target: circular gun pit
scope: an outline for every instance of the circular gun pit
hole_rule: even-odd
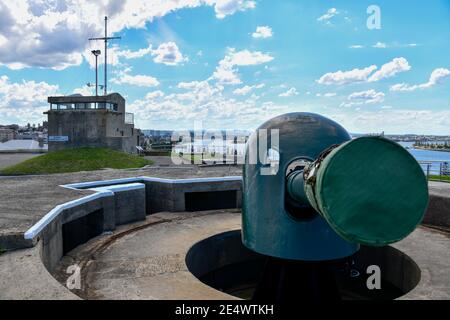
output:
[[[293,301],[298,301],[302,294],[302,285],[310,285],[306,282],[311,281],[310,275],[319,272],[324,266],[332,271],[336,281],[341,299],[346,300],[359,300],[376,299],[387,300],[396,299],[406,294],[415,288],[420,281],[421,273],[419,267],[409,256],[390,246],[383,247],[362,247],[358,253],[348,259],[326,263],[320,262],[308,262],[290,261],[287,267],[283,265],[286,260],[276,259],[277,268],[283,268],[284,271],[296,276],[288,280],[292,284]],[[242,245],[240,229],[215,235],[196,243],[189,251],[186,258],[186,263],[190,271],[204,284],[241,299],[251,299],[260,280],[264,269],[267,265],[267,257],[249,250]],[[373,273],[368,267],[373,265],[378,266],[381,272],[381,289],[369,289],[366,282]],[[313,298],[306,296],[306,300]]]

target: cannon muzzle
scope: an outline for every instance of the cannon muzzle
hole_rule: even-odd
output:
[[[428,191],[427,182],[421,167],[409,152],[396,143],[381,137],[362,137],[328,149],[321,154],[316,161],[302,171],[295,171],[287,177],[287,191],[292,198],[301,203],[309,203],[328,223],[339,235],[347,241],[366,245],[381,246],[396,242],[408,236],[422,220],[428,204]]]

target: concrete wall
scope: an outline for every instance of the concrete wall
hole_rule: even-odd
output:
[[[49,111],[48,116],[49,127],[48,136],[67,136],[69,140],[68,142],[53,142],[49,141],[49,151],[58,151],[66,148],[85,147],[100,147],[104,146],[106,135],[106,120],[109,112],[106,110],[66,110],[62,111]]]
[[[102,232],[113,231],[118,225],[145,219],[145,189],[136,189],[138,190],[116,191],[113,195],[90,201],[69,209],[65,210],[46,226],[37,240],[41,240],[42,244],[41,256],[44,264],[49,271],[52,272],[63,255],[63,248],[64,244],[63,233],[63,225],[81,218],[99,210],[103,212],[103,224],[101,227]]]
[[[146,186],[147,215],[149,214],[166,211],[175,212],[181,212],[186,211],[185,196],[186,193],[199,192],[215,192],[235,190],[237,194],[236,208],[241,208],[242,204],[242,185],[240,181],[219,181],[215,182],[201,182],[177,183],[145,182]]]
[[[430,200],[429,204],[423,223],[426,224],[439,227],[450,229],[450,192],[447,196],[440,194],[436,194],[430,193]]]
[[[41,254],[43,263],[50,272],[55,268],[64,253],[64,241],[63,226],[100,210],[103,215],[101,230],[103,232],[115,230],[116,226],[142,220],[149,214],[168,211],[175,212],[185,212],[185,194],[189,192],[217,192],[235,190],[237,198],[235,206],[238,209],[241,205],[242,194],[240,181],[216,181],[212,182],[194,181],[186,183],[173,183],[149,181],[145,181],[145,188],[139,188],[140,183],[129,184],[93,189],[99,192],[111,189],[111,195],[88,201],[63,211],[46,226],[36,239],[29,241],[29,247],[41,240],[42,246]],[[131,185],[131,189],[126,188]]]
[[[142,189],[119,192],[116,192],[114,199],[115,217],[115,223],[117,226],[137,221],[145,220],[146,216],[146,195],[145,188]]]

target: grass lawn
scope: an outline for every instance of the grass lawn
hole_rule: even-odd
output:
[[[449,182],[450,184],[450,176],[436,176],[433,175],[429,176],[429,178],[430,181],[434,181]]]
[[[76,148],[74,149],[69,149],[48,153],[25,161],[13,166],[1,170],[0,173],[4,175],[17,175],[61,173],[98,170],[105,168],[121,169],[140,168],[146,165],[152,164],[152,162],[141,157],[105,148]]]

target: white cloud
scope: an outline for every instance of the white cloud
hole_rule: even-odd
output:
[[[355,92],[348,96],[347,100],[350,102],[345,102],[340,106],[348,107],[366,104],[371,104],[380,103],[384,101],[385,95],[383,92],[378,92],[372,89],[370,90],[358,92]]]
[[[365,82],[373,71],[377,69],[377,65],[372,65],[363,69],[354,69],[350,71],[339,71],[332,73],[327,73],[320,78],[317,82],[324,85],[343,85],[360,82]]]
[[[219,83],[229,85],[234,85],[242,83],[238,74],[238,70],[235,66],[253,66],[267,63],[273,60],[274,58],[268,54],[263,53],[258,51],[251,51],[247,50],[237,51],[233,48],[229,48],[225,57],[219,63],[219,65],[214,73],[210,79],[217,80]]]
[[[382,49],[383,48],[387,48],[387,44],[386,43],[378,42],[372,46],[374,47],[372,48],[378,48]]]
[[[273,32],[271,28],[268,26],[258,26],[256,30],[252,35],[253,38],[269,38],[273,36]]]
[[[0,76],[0,118],[3,125],[7,122],[12,123],[37,122],[42,121],[44,117],[43,112],[48,110],[47,96],[57,95],[59,89],[58,86],[49,84],[45,82],[28,81],[24,80],[19,83],[12,83],[7,76]]]
[[[224,87],[218,84],[213,84],[207,81],[194,81],[190,82],[182,82],[177,85],[177,89],[182,90],[178,93],[166,94],[163,99],[154,100],[153,96],[137,100],[128,105],[129,112],[134,112],[138,121],[138,125],[142,128],[150,127],[159,128],[187,128],[191,129],[196,121],[202,120],[204,128],[249,128],[287,110],[285,106],[277,105],[270,101],[259,102],[258,96],[254,95],[244,99],[236,99],[227,97],[224,93]]]
[[[153,100],[164,97],[165,95],[165,93],[163,91],[159,90],[151,92],[150,92],[146,94],[145,98],[149,100]]]
[[[249,86],[247,85],[241,88],[239,88],[233,91],[234,94],[237,95],[243,96],[247,95],[251,92],[256,89],[261,89],[265,87],[265,84],[261,84],[257,85]]]
[[[110,82],[121,85],[123,84],[141,87],[154,87],[159,85],[159,81],[155,78],[151,76],[145,75],[130,75],[126,73],[118,76],[110,80],[112,81]]]
[[[147,48],[143,48],[136,51],[126,50],[121,51],[117,51],[117,47],[113,47],[112,50],[116,49],[111,56],[115,56],[119,58],[122,57],[126,59],[135,59],[144,57],[150,55],[154,57],[153,61],[156,63],[161,63],[170,66],[175,66],[188,61],[187,57],[183,56],[175,42],[167,42],[159,45],[157,49],[153,49],[151,44]],[[111,63],[114,65],[119,62],[118,59]]]
[[[348,48],[355,49],[361,49],[365,47],[362,45],[352,45]]]
[[[154,0],[150,1],[134,0],[113,0],[109,1],[75,0],[12,0],[0,2],[0,29],[2,45],[0,47],[0,65],[4,65],[12,69],[18,69],[29,67],[51,68],[59,70],[82,63],[84,57],[90,59],[86,51],[90,49],[88,38],[101,36],[104,31],[104,23],[103,18],[106,14],[110,17],[109,24],[110,35],[127,29],[144,28],[146,23],[180,9],[207,6],[214,7],[217,17],[221,19],[236,12],[254,8],[257,4],[253,1],[235,0]],[[136,55],[145,54],[145,52],[140,52]],[[171,64],[173,60],[162,60],[167,61]]]
[[[450,70],[448,69],[442,68],[438,68],[433,71],[429,78],[428,82],[422,84],[416,85],[409,85],[404,83],[400,84],[393,85],[390,89],[392,91],[414,91],[420,89],[428,89],[433,87],[439,84],[444,81],[444,80],[450,76]]]
[[[291,88],[285,92],[282,93],[278,96],[283,97],[291,97],[299,95],[299,93],[295,87],[293,87]]]
[[[249,9],[253,9],[257,6],[255,1],[241,0],[218,0],[216,1],[207,1],[208,4],[208,2],[215,3],[215,7],[216,16],[218,19],[222,19],[226,17],[227,15],[231,15],[239,11],[244,11]]]
[[[336,93],[326,93],[322,96],[327,97],[334,97],[338,94]]]
[[[119,57],[123,57],[126,59],[134,59],[141,58],[145,56],[153,53],[153,50],[151,45],[150,44],[147,48],[143,48],[136,51],[126,50],[121,51],[117,52],[117,54]]]
[[[326,13],[318,18],[317,21],[323,22],[321,21],[327,21],[331,19],[335,16],[339,14],[338,10],[335,8],[329,8]]]
[[[376,71],[368,80],[370,82],[375,82],[385,78],[389,78],[394,76],[399,73],[404,72],[411,70],[411,67],[406,59],[402,57],[398,58],[395,58],[390,62],[383,65],[380,70]]]
[[[405,58],[401,57],[392,60],[392,61],[385,64],[379,69],[375,64],[362,69],[354,69],[350,71],[340,71],[327,73],[320,78],[317,82],[324,85],[344,85],[363,82],[375,82],[387,78],[392,77],[401,72],[409,71],[411,68],[408,62]]]
[[[182,55],[176,43],[172,42],[167,42],[169,43],[164,43],[160,45],[157,49],[152,52],[152,55],[154,55],[154,62],[159,63],[166,64],[164,65],[174,66],[184,62],[188,61],[188,59]]]

